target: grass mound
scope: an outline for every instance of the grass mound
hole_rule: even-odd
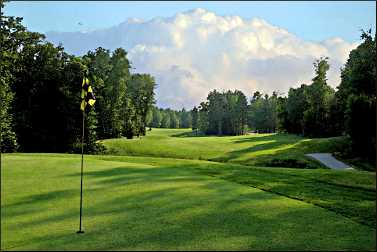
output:
[[[327,168],[320,163],[305,156],[306,153],[319,152],[336,152],[341,148],[344,141],[342,137],[311,139],[289,134],[252,134],[241,136],[222,136],[224,137],[196,135],[191,129],[154,129],[147,132],[147,136],[130,140],[124,138],[103,140],[102,143],[106,146],[108,154],[115,155],[149,156],[154,157],[163,157],[214,161],[219,162],[228,162],[252,166],[262,166],[300,168]]]

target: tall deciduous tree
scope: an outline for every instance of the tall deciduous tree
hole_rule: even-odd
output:
[[[18,145],[14,128],[14,120],[12,112],[12,103],[14,96],[14,92],[12,92],[13,84],[15,80],[15,72],[18,71],[21,66],[16,63],[20,56],[19,52],[25,47],[39,43],[44,37],[42,34],[27,31],[26,27],[21,24],[22,20],[22,17],[5,16],[3,11],[4,9],[4,1],[0,0],[0,5],[0,130],[2,135],[0,144],[2,151],[15,151]]]
[[[344,67],[341,72],[341,83],[338,88],[337,97],[341,113],[340,117],[345,121],[343,130],[351,137],[352,143],[352,147],[354,155],[367,157],[375,162],[376,144],[376,84],[376,36],[373,38],[371,34],[371,30],[367,31],[363,31],[361,37],[363,41],[357,48],[351,51],[348,59]]]
[[[328,125],[330,121],[330,109],[331,101],[336,92],[325,82],[327,81],[326,74],[329,69],[328,58],[321,58],[314,63],[315,71],[316,75],[313,79],[313,83],[307,87],[305,91],[305,95],[307,102],[308,106],[304,113],[303,121],[304,127],[304,131],[305,135],[316,137],[323,136],[328,136],[332,134],[329,131]]]

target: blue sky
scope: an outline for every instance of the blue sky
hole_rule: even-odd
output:
[[[47,40],[55,44],[62,44],[66,52],[76,55],[82,55],[101,46],[112,51],[120,47],[126,50],[135,72],[148,73],[155,77],[157,85],[156,92],[157,106],[178,109],[191,108],[203,101],[210,90],[240,90],[250,96],[255,90],[270,94],[274,91],[286,94],[290,87],[296,87],[304,83],[309,84],[313,76],[313,62],[320,57],[329,57],[328,84],[335,88],[340,82],[340,70],[347,60],[349,54],[360,42],[361,29],[370,29],[375,30],[376,2],[198,2],[101,2],[97,1],[77,2],[44,2],[30,1],[6,3],[5,15],[24,17],[24,23],[29,30],[45,33]],[[129,18],[142,19],[137,21]]]
[[[306,40],[319,41],[332,37],[339,37],[350,42],[358,40],[360,35],[360,29],[367,29],[371,27],[375,32],[376,3],[372,1],[353,2],[349,1],[341,2],[198,2],[131,2],[124,2],[80,1],[74,2],[21,1],[6,3],[5,14],[24,17],[24,23],[30,30],[44,33],[50,31],[76,31],[86,29],[95,29],[108,27],[116,25],[132,17],[140,18],[146,20],[156,17],[170,17],[177,13],[200,7],[221,15],[236,15],[246,19],[257,17],[262,18],[274,25],[281,27]],[[78,21],[84,24],[78,26]]]

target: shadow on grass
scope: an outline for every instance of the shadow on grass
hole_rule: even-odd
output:
[[[54,249],[72,250],[76,249],[93,250],[137,249],[146,250],[204,250],[216,249],[221,250],[265,250],[276,249],[280,250],[351,249],[373,249],[374,234],[366,227],[358,226],[351,230],[344,223],[344,219],[335,216],[331,217],[326,211],[305,205],[285,206],[280,204],[281,197],[275,194],[256,191],[245,193],[239,186],[203,175],[209,170],[215,169],[208,164],[201,166],[181,164],[151,167],[115,167],[85,173],[87,183],[85,194],[91,197],[92,201],[85,211],[85,235],[74,234],[76,227],[72,227],[72,233],[66,231],[34,238],[27,238],[25,243],[16,249],[30,248],[39,250]],[[318,199],[309,192],[321,192],[319,199],[334,205],[339,201],[340,188],[323,184],[314,184],[312,180],[299,179],[295,177],[250,169],[228,169],[218,171],[218,177],[232,182],[258,187],[279,194],[293,194],[298,197],[307,195]],[[76,190],[57,190],[52,192],[32,195],[30,200],[23,199],[9,208],[20,206],[26,209],[37,207],[43,202],[58,199],[67,201],[77,199]],[[59,223],[64,226],[64,221],[78,219],[78,211],[67,210],[62,213],[47,213],[49,209],[41,209],[40,215],[47,216],[20,223],[20,227],[27,228]],[[102,197],[108,190],[117,192],[116,198]],[[63,180],[81,176],[76,172],[61,178]],[[360,194],[358,198],[371,200],[371,195]],[[112,216],[105,222],[96,222],[103,216]],[[272,205],[267,212],[265,203]],[[355,196],[351,190],[344,193]],[[355,214],[371,214],[359,211]],[[130,190],[136,185],[139,190]]]
[[[358,229],[350,230],[346,228],[341,218],[330,218],[326,212],[310,207],[287,207],[281,206],[268,212],[250,211],[258,208],[258,204],[266,200],[279,200],[279,196],[262,192],[247,193],[235,199],[239,193],[234,187],[224,188],[218,186],[211,181],[201,186],[213,189],[213,200],[206,197],[188,197],[186,188],[174,187],[120,197],[100,203],[87,210],[86,223],[93,221],[95,217],[110,214],[113,218],[104,225],[91,225],[85,229],[86,233],[82,235],[67,233],[56,235],[52,234],[30,240],[24,246],[39,250],[50,248],[69,250],[79,249],[92,250],[117,250],[121,249],[134,250],[208,250],[212,249],[219,250],[269,250],[273,249],[284,250],[349,249],[373,249],[373,233],[361,236]]]
[[[171,135],[169,136],[174,137],[181,138],[198,137],[216,137],[216,135],[207,135],[201,132],[192,131],[190,132],[184,132]]]
[[[337,148],[336,144],[330,145],[326,142],[321,142],[317,139],[307,139],[297,136],[286,134],[273,134],[271,135],[256,137],[250,137],[234,141],[234,143],[243,143],[247,142],[251,143],[255,143],[255,145],[250,147],[233,151],[226,153],[220,157],[210,159],[211,161],[224,162],[232,162],[241,164],[250,165],[269,167],[305,168],[309,169],[320,168],[327,168],[324,165],[317,161],[309,158],[304,155],[315,150],[319,152],[332,152],[338,149]],[[276,150],[272,153],[259,153],[253,157],[249,158],[245,158],[248,154],[265,150]],[[263,143],[257,143],[259,142],[265,142]]]
[[[374,228],[376,225],[376,218],[375,213],[376,209],[375,202],[375,196],[376,192],[375,188],[366,188],[358,186],[354,186],[335,182],[323,181],[313,178],[309,175],[293,173],[285,173],[267,168],[251,168],[234,166],[231,168],[222,170],[215,173],[209,168],[197,169],[199,173],[208,175],[245,185],[254,187],[280,195],[314,204],[352,219],[357,222]]]

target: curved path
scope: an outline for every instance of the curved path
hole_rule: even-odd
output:
[[[305,155],[315,159],[317,160],[329,168],[334,169],[353,169],[352,167],[340,161],[333,157],[331,153],[312,153],[308,154],[305,154]]]

